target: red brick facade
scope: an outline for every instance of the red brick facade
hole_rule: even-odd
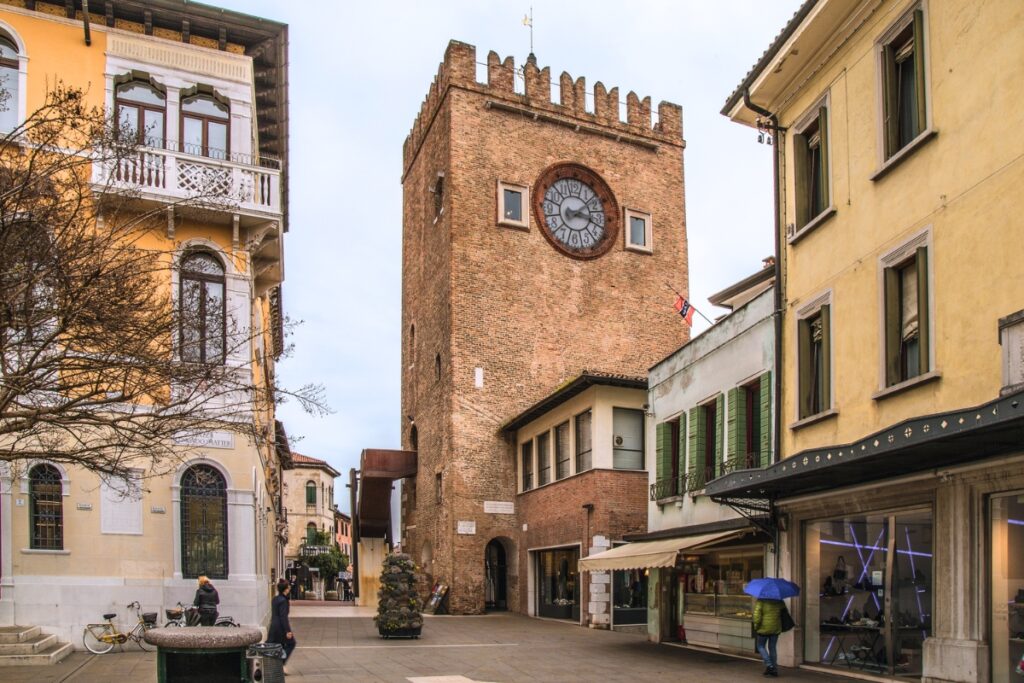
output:
[[[509,562],[509,605],[525,610],[525,555],[532,537],[523,538],[522,524],[549,494],[542,491],[516,499],[514,446],[501,434],[500,425],[587,368],[636,377],[687,340],[687,329],[671,309],[673,297],[665,281],[687,292],[681,109],[669,102],[658,105],[659,124],[651,125],[650,99],[627,95],[627,123],[618,119],[618,91],[596,83],[594,114],[585,111],[585,83],[562,74],[561,105],[550,102],[549,70],[525,65],[525,94],[515,93],[511,57],[502,64],[495,53],[488,55],[489,85],[475,82],[476,48],[453,41],[404,147],[402,416],[403,448],[419,451],[419,471],[415,482],[407,482],[403,504],[403,545],[433,578],[450,584],[450,607],[457,613],[476,613],[484,609],[484,549],[490,540],[501,537]],[[625,251],[621,234],[609,252],[588,262],[570,258],[551,247],[530,215],[529,231],[496,225],[497,181],[531,187],[542,171],[558,161],[583,164],[606,180],[619,206],[652,215],[653,254]],[[640,476],[594,472],[578,477],[616,488]],[[484,513],[483,501],[517,502],[516,514]],[[580,506],[573,503],[557,519],[582,518]],[[456,534],[458,522],[475,522],[475,534]],[[582,540],[582,531],[567,529],[562,537]],[[551,490],[574,490],[578,483],[566,481]]]

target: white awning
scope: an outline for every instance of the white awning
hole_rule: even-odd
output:
[[[579,560],[579,571],[591,571],[641,569],[661,567],[675,566],[677,554],[683,550],[693,550],[740,536],[749,532],[749,528],[696,536],[629,543]]]

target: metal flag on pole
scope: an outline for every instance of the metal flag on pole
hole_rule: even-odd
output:
[[[532,55],[534,50],[533,49],[533,9],[531,5],[530,10],[528,15],[524,15],[523,21],[523,25],[529,27],[530,31],[530,54]]]
[[[697,313],[706,321],[711,325],[715,324],[701,312],[693,306],[689,300],[667,282],[666,286],[677,295],[677,299],[673,307],[692,326],[692,313]]]

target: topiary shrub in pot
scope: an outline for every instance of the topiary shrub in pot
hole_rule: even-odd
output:
[[[416,567],[410,556],[404,553],[391,553],[384,559],[380,576],[381,586],[378,592],[378,612],[374,619],[377,625],[379,633],[383,638],[402,637],[418,638],[421,632],[423,621],[421,611],[421,601],[415,589],[415,573]]]

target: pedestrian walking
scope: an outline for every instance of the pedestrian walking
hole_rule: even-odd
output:
[[[217,591],[207,576],[203,575],[198,577],[198,586],[193,604],[199,611],[200,626],[211,626],[215,625],[218,614],[219,596]]]
[[[777,639],[782,630],[781,615],[785,605],[781,600],[763,599],[757,599],[753,614],[753,625],[756,636],[757,648],[766,667],[763,675],[774,677],[778,676],[777,663]]]
[[[291,587],[288,581],[282,578],[278,581],[277,586],[278,595],[273,598],[271,606],[271,619],[266,642],[280,644],[284,650],[286,666],[296,645],[296,641],[290,625],[289,616],[290,606],[289,595]]]

